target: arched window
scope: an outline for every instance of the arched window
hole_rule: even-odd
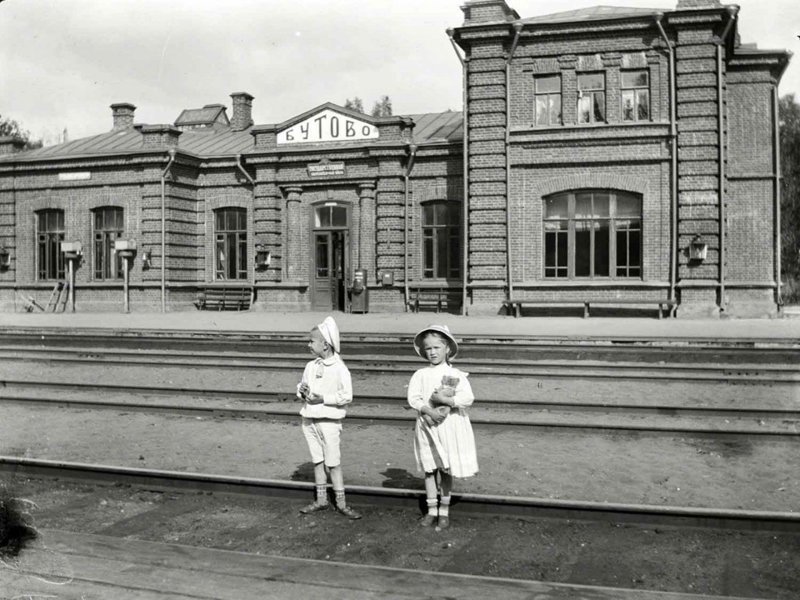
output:
[[[37,254],[36,258],[37,270],[37,276],[39,280],[49,280],[64,279],[65,273],[64,256],[60,248],[60,243],[65,240],[64,223],[64,211],[55,209],[37,211]]]
[[[460,232],[461,206],[459,202],[445,201],[435,201],[422,204],[423,277],[424,278],[460,278],[460,259],[461,255]]]
[[[214,211],[215,215],[215,280],[229,280],[247,279],[248,275],[247,248],[247,211],[243,208],[222,208]]]
[[[544,277],[556,279],[605,278],[618,279],[642,277],[642,204],[640,195],[608,190],[581,190],[555,194],[544,198]]]
[[[122,277],[122,259],[115,251],[114,246],[115,240],[123,238],[124,226],[123,209],[118,207],[101,207],[93,210],[94,216],[94,278],[99,280],[118,279]]]

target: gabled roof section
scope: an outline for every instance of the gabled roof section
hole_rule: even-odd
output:
[[[226,112],[226,107],[221,104],[209,104],[202,108],[190,109],[184,109],[175,121],[175,126],[179,128],[187,127],[208,126],[218,123],[228,125],[230,122]]]
[[[331,102],[326,102],[301,114],[295,116],[281,123],[275,124],[276,129],[281,130],[301,122],[313,115],[324,110],[332,110],[340,113],[371,124],[375,124],[383,118],[381,117],[376,117],[354,110],[343,107]]]
[[[524,24],[552,24],[609,20],[618,20],[644,17],[664,12],[668,8],[646,8],[603,6],[592,7],[522,19],[517,22]]]

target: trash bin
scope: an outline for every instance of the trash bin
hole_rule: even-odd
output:
[[[350,309],[351,313],[367,313],[369,308],[368,303],[367,275],[367,271],[363,269],[354,270],[353,283],[351,288]]]

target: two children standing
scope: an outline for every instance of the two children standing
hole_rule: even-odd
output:
[[[414,373],[408,387],[408,404],[417,411],[413,446],[418,468],[425,473],[427,513],[419,522],[426,528],[436,524],[440,530],[449,527],[449,511],[453,478],[470,477],[478,472],[474,438],[467,410],[475,400],[466,373],[453,367],[449,361],[458,353],[458,345],[446,326],[431,325],[418,333],[413,340],[416,353],[428,361],[429,365]],[[296,394],[305,402],[301,411],[303,432],[307,441],[314,466],[316,497],[314,502],[300,510],[303,514],[328,509],[327,486],[327,472],[329,472],[335,496],[335,508],[350,519],[358,519],[362,516],[346,504],[340,457],[340,435],[347,405],[352,401],[352,385],[349,371],[339,356],[339,330],[331,316],[311,330],[308,347],[316,358],[307,364]]]

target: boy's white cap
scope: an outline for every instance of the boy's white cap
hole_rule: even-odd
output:
[[[316,326],[322,335],[324,340],[332,347],[334,351],[338,353],[340,350],[340,339],[338,327],[334,319],[330,316],[327,316],[324,321]]]
[[[454,358],[458,352],[458,345],[455,339],[450,332],[449,328],[445,325],[429,325],[419,332],[416,335],[414,339],[414,348],[418,355],[422,357],[422,354],[420,348],[425,334],[431,332],[436,332],[447,338],[450,351],[449,358]]]

